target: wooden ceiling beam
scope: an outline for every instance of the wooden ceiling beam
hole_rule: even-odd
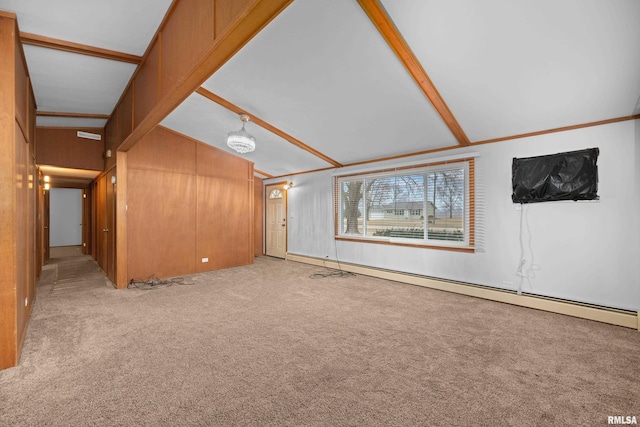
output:
[[[473,142],[472,145],[478,145],[511,140],[542,135],[547,134],[568,131],[583,128],[597,126],[631,120],[635,120],[640,119],[640,114],[634,114],[634,115],[608,119],[604,120],[573,125],[555,128],[544,130],[495,138]]]
[[[336,167],[341,167],[342,164],[305,144],[299,140],[276,127],[248,112],[219,96],[200,86],[196,91],[199,94],[237,114],[247,114],[254,123],[286,140],[292,144],[316,156]]]
[[[25,44],[63,51],[106,59],[130,63],[138,65],[142,62],[142,57],[121,52],[71,42],[43,36],[24,32],[20,32],[20,41]]]
[[[62,112],[37,111],[36,111],[36,115],[42,117],[46,116],[47,117],[53,117],[76,118],[83,118],[104,119],[108,119],[111,117],[107,114],[100,114],[84,113]]]
[[[267,177],[268,178],[273,178],[273,176],[263,171],[259,170],[255,168],[254,167],[254,172]]]
[[[466,146],[470,145],[469,139],[441,96],[419,61],[406,42],[384,8],[378,0],[357,0],[361,7],[386,41],[391,48],[442,118],[461,146]]]
[[[118,151],[127,151],[156,126],[225,63],[253,37],[290,4],[294,0],[247,0],[244,7],[238,11],[236,15],[212,41],[211,46],[190,70],[180,77],[179,83],[169,88],[163,93],[161,98],[139,123],[136,123],[132,131],[118,147]]]

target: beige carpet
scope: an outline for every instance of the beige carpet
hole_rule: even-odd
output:
[[[59,276],[40,283],[20,366],[0,372],[0,426],[496,426],[607,425],[608,415],[640,416],[640,333],[628,329],[361,276],[341,278],[310,279],[320,268],[265,257],[257,259],[254,265],[189,276],[184,283],[151,290],[115,290],[102,276],[66,292],[54,292]],[[83,269],[94,273],[95,262],[76,256]]]

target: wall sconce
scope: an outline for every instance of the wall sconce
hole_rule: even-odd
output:
[[[283,186],[284,190],[288,190],[294,186],[293,182],[291,181],[289,181]]]

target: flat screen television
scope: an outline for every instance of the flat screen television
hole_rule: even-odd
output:
[[[567,200],[597,200],[598,180],[597,160],[599,153],[599,148],[581,150],[526,158],[513,158],[512,169],[512,199],[514,203],[528,203]]]

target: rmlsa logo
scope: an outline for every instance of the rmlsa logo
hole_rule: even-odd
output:
[[[636,416],[608,416],[608,424],[621,425],[637,425],[637,421]]]

